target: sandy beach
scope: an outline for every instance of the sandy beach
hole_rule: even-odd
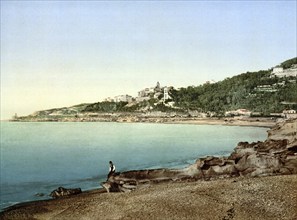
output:
[[[260,118],[262,119],[248,119],[244,120],[240,119],[194,119],[184,120],[180,120],[165,122],[163,123],[174,124],[187,124],[206,125],[216,125],[235,126],[240,126],[259,127],[265,127],[269,128],[273,127],[276,123],[274,119],[266,119]]]
[[[55,200],[32,202],[27,204],[23,204],[18,208],[11,207],[9,212],[1,213],[1,219],[211,219],[225,220],[230,219],[270,219],[297,219],[297,175],[286,175],[284,176],[278,176],[255,178],[244,178],[240,177],[236,178],[206,181],[186,182],[174,182],[145,186],[129,193],[102,193],[102,190],[94,190],[70,197]]]

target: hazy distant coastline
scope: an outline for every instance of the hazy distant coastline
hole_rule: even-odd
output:
[[[240,118],[209,118],[179,117],[140,117],[136,115],[125,115],[113,117],[103,115],[100,117],[88,117],[78,118],[74,117],[55,119],[46,118],[40,119],[41,118],[26,120],[28,119],[20,120],[14,120],[12,121],[27,122],[107,122],[130,123],[152,123],[175,124],[183,124],[204,125],[217,125],[240,126],[244,126],[265,127],[269,127],[275,126],[276,122],[280,120],[279,118],[270,117]]]
[[[221,119],[225,122],[230,122],[234,123],[239,120],[252,122],[257,121],[268,121],[263,117],[278,119],[297,118],[297,101],[296,97],[297,91],[297,58],[292,58],[268,70],[262,70],[255,72],[248,72],[228,78],[218,82],[213,81],[208,81],[201,85],[195,86],[189,86],[185,88],[175,88],[172,86],[163,85],[158,81],[155,86],[144,88],[138,92],[137,97],[126,94],[113,97],[109,97],[100,102],[80,104],[68,107],[56,108],[38,111],[26,116],[18,116],[17,113],[12,117],[11,121],[31,121],[38,122],[42,121],[73,122],[102,122],[106,121],[111,122],[142,122],[165,123],[193,122],[210,121]]]

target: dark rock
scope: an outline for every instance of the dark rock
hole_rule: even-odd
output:
[[[36,193],[35,196],[40,197],[42,197],[46,195],[43,193]]]
[[[64,196],[68,196],[78,194],[82,192],[81,189],[81,188],[68,189],[61,187],[58,188],[50,193],[50,196],[54,198],[58,198]]]

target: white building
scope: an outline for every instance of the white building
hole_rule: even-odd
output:
[[[163,101],[170,99],[169,92],[169,91],[174,88],[171,86],[160,87],[160,83],[158,81],[157,84],[155,87],[146,88],[138,92],[138,98],[137,96],[136,101],[145,100],[147,100],[147,98],[156,98],[156,99],[160,97],[160,95],[163,95]]]
[[[281,68],[283,67],[278,66],[274,68],[273,69],[272,74],[271,72],[271,77],[275,76],[280,78],[285,77],[289,77],[291,76],[296,77],[297,75],[297,68],[295,64],[290,67],[292,68],[286,69]]]
[[[127,95],[123,95],[115,96],[114,99],[115,102],[132,102],[133,98],[132,96],[125,94]]]
[[[297,118],[296,110],[291,109],[289,110],[284,110],[282,113],[282,115],[283,117],[288,119]]]
[[[279,66],[277,66],[273,68],[272,74],[279,73],[283,72],[283,67]]]
[[[153,93],[154,92],[154,88],[145,88],[145,89],[138,92],[138,97],[147,97],[151,94],[149,93]]]
[[[238,110],[229,111],[225,112],[225,115],[228,116],[249,116],[251,115],[251,111],[250,111],[246,109],[236,109]]]
[[[296,114],[296,110],[291,109],[289,110],[285,110],[284,109],[283,114]]]
[[[164,89],[164,95],[163,100],[164,102],[170,98],[170,97],[168,93],[168,88],[166,87],[164,87],[163,91]]]

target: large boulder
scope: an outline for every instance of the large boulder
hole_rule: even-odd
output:
[[[297,172],[297,119],[293,120],[290,120],[277,125],[268,131],[268,137],[266,141],[248,144],[247,142],[242,142],[238,144],[234,151],[229,158],[234,160],[236,164],[235,166],[238,171],[240,175],[249,176],[263,176],[267,175],[288,174],[296,174]]]
[[[81,188],[68,189],[61,187],[60,187],[56,189],[50,193],[50,196],[54,198],[58,198],[60,197],[74,195],[78,194],[82,192]]]
[[[201,174],[197,168],[195,164],[184,169],[162,169],[140,170],[136,170],[113,174],[106,182],[100,184],[105,188],[107,192],[129,192],[135,189],[139,186],[147,184],[153,184],[163,182],[174,181],[187,180],[191,180],[199,178],[199,174]]]

